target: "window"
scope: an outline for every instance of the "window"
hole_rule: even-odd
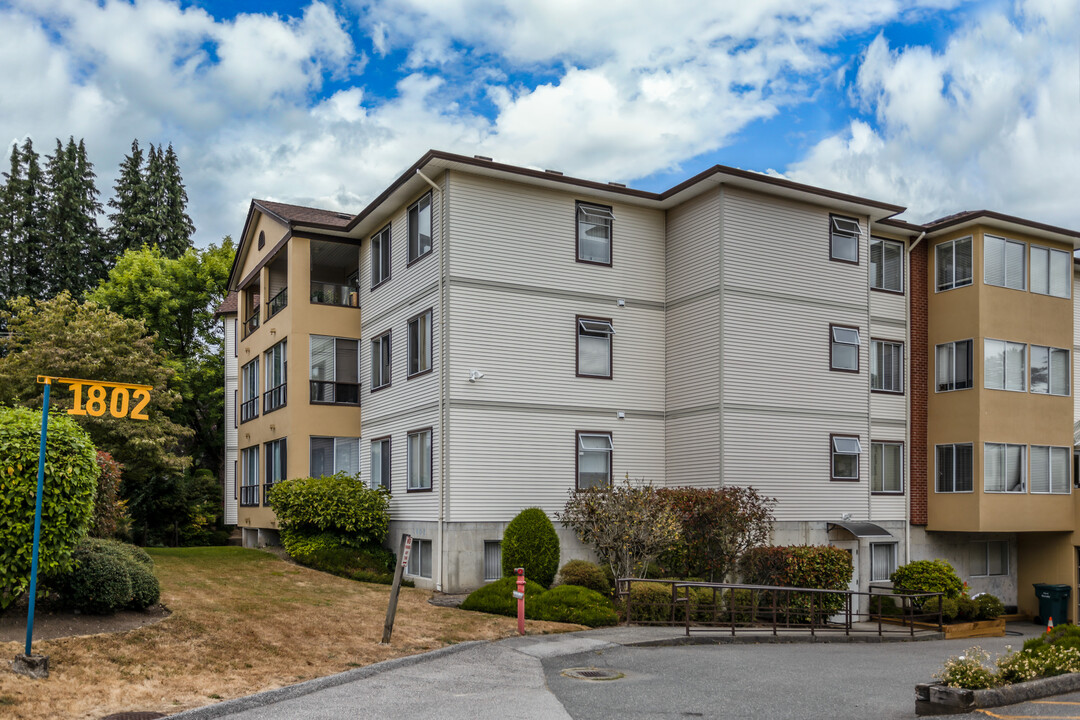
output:
[[[984,387],[991,389],[1022,391],[1026,390],[1026,345],[1022,343],[1016,343],[998,340],[986,339],[984,343]]]
[[[972,369],[972,340],[964,340],[936,345],[936,386],[938,392],[968,389],[973,388]]]
[[[390,252],[391,248],[390,235],[390,225],[371,237],[371,285],[373,289],[390,278]]]
[[[410,552],[406,571],[408,575],[427,578],[432,578],[432,541],[419,539],[414,537],[412,541],[412,546]]]
[[[384,437],[371,440],[370,473],[370,485],[373,489],[381,487],[391,491],[391,437]]]
[[[432,487],[432,468],[433,464],[432,445],[432,428],[428,428],[408,432],[407,474],[407,491],[430,491]]]
[[[611,320],[607,319],[585,318],[578,316],[577,321],[577,376],[604,378],[610,379],[612,375],[612,337],[615,333]]]
[[[612,240],[614,215],[610,207],[577,202],[576,206],[577,222],[577,260],[581,262],[612,266]]]
[[[238,357],[239,329],[239,318],[234,319],[233,335],[234,357]]]
[[[1000,576],[1009,574],[1009,541],[988,541],[971,543],[969,554],[969,574],[973,576]]]
[[[258,416],[259,412],[258,405],[259,392],[258,387],[258,359],[256,358],[242,367],[242,386],[244,401],[241,406],[240,423],[246,422]]]
[[[859,458],[861,454],[861,444],[858,436],[830,435],[831,449],[831,480],[859,480]]]
[[[1070,297],[1071,273],[1072,263],[1070,253],[1063,251],[1032,245],[1031,250],[1031,292],[1065,298]]]
[[[903,343],[883,340],[871,340],[871,390],[882,392],[903,393]]]
[[[372,356],[371,389],[376,390],[390,385],[391,381],[391,333],[388,331],[372,340]]]
[[[852,218],[830,215],[830,258],[834,260],[858,264],[859,258],[859,240],[861,236],[861,229],[857,220]]]
[[[268,504],[269,493],[272,485],[286,478],[287,464],[287,451],[285,439],[280,439],[265,444],[265,464],[266,468],[265,475],[264,504]]]
[[[432,371],[432,309],[428,310],[410,319],[408,323],[408,377],[426,373]]]
[[[352,405],[360,405],[358,377],[359,377],[358,340],[310,335],[310,402]]]
[[[972,285],[972,239],[966,238],[939,243],[935,248],[936,272],[936,291],[942,291]]]
[[[859,372],[859,347],[861,343],[859,329],[855,327],[830,325],[830,366],[831,370],[850,372]]]
[[[287,401],[287,372],[287,365],[286,340],[282,340],[269,349],[265,354],[266,363],[265,392],[263,396],[263,412],[267,413],[285,406]]]
[[[889,581],[892,574],[897,568],[897,543],[871,543],[871,582]]]
[[[498,580],[502,577],[501,556],[501,542],[497,540],[493,541],[484,541],[484,553],[483,557],[484,569],[484,573],[483,577],[485,581]]]
[[[937,474],[936,491],[940,493],[955,492],[971,492],[973,488],[973,444],[960,444],[936,445],[936,470]]]
[[[265,245],[265,231],[260,231],[258,238],[257,249],[262,250]]]
[[[984,443],[984,492],[1005,492],[1022,493],[1026,491],[1026,446],[1014,444]]]
[[[1035,493],[1053,493],[1068,494],[1070,490],[1069,464],[1070,448],[1063,447],[1032,446],[1030,464],[1030,492]]]
[[[871,493],[903,493],[903,442],[872,442],[871,449]]]
[[[999,286],[1020,290],[1026,289],[1026,269],[1025,264],[1026,244],[990,235],[984,235],[984,284]]]
[[[870,258],[871,288],[899,293],[903,293],[904,243],[897,241],[878,238],[871,238],[870,245]]]
[[[1030,388],[1032,393],[1037,393],[1068,396],[1070,392],[1070,350],[1064,349],[1032,345],[1030,349],[1031,364],[1030,377],[1031,383]]]
[[[242,468],[243,474],[241,479],[240,496],[239,502],[241,506],[257,506],[259,502],[259,474],[258,470],[259,446],[241,449]]]
[[[432,238],[431,193],[429,192],[417,202],[408,209],[408,226],[409,240],[408,263],[412,263],[430,253],[432,249]]]
[[[359,472],[359,439],[354,437],[310,437],[309,469],[311,477],[328,476],[337,473],[343,473],[356,476]]]
[[[580,490],[597,487],[610,487],[612,478],[612,464],[613,444],[611,432],[589,432],[577,431],[576,436],[577,446],[576,479],[576,487]]]

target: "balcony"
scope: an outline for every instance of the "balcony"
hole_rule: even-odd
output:
[[[241,424],[256,418],[259,414],[258,409],[258,398],[253,398],[242,403],[240,407],[240,420]]]
[[[359,307],[359,300],[357,288],[352,285],[328,283],[312,280],[311,285],[311,303],[347,307]]]
[[[259,485],[245,485],[240,487],[240,495],[239,500],[241,506],[257,506],[259,503]]]
[[[284,288],[274,296],[271,300],[267,302],[268,314],[268,318],[271,318],[281,311],[287,306],[288,298],[287,288]]]
[[[283,383],[263,393],[263,413],[265,414],[285,406],[287,402],[287,383]]]
[[[315,404],[330,404],[360,406],[359,383],[342,383],[330,381],[322,381],[310,380],[310,403]]]
[[[258,308],[244,321],[245,332],[245,336],[250,334],[260,326],[260,318]]]

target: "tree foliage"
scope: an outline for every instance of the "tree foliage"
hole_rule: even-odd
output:
[[[564,525],[574,530],[581,542],[592,546],[602,561],[608,563],[616,578],[643,577],[649,563],[681,538],[681,526],[677,515],[651,485],[643,483],[633,484],[628,480],[610,487],[571,490],[563,512],[556,515]]]
[[[21,296],[28,296],[37,299],[45,297],[44,256],[47,243],[45,233],[46,192],[45,177],[40,165],[40,160],[31,139],[27,138],[21,147],[13,144],[10,155],[10,168],[4,173],[5,183],[0,189],[0,300]]]
[[[90,536],[98,538],[111,538],[129,534],[131,519],[127,509],[127,501],[120,497],[123,466],[112,457],[109,452],[97,451],[96,461],[100,470],[95,498],[93,518],[89,530]]]
[[[136,140],[132,142],[131,152],[121,161],[120,172],[109,207],[116,211],[109,215],[110,222],[109,235],[114,258],[125,252],[146,247],[157,247],[165,257],[172,259],[180,258],[190,247],[194,226],[186,211],[188,198],[183,182],[177,156],[171,144],[165,149],[151,144],[145,154]]]
[[[95,175],[82,141],[76,144],[72,136],[64,146],[58,138],[54,152],[47,160],[47,197],[45,219],[45,267],[47,272],[49,295],[55,295],[66,291],[79,298],[103,277],[110,259],[96,220],[102,209],[95,183]]]

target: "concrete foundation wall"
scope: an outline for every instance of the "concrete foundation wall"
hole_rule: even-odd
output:
[[[1028,597],[1019,598],[1018,589],[1018,546],[1016,533],[965,533],[931,532],[919,527],[911,527],[911,560],[927,560],[942,559],[948,561],[968,585],[969,595],[986,592],[999,598],[1006,605],[1025,605]],[[973,543],[1005,540],[1009,542],[1009,570],[1007,575],[993,576],[972,576],[970,557]],[[1020,590],[1034,597],[1033,591],[1030,587]]]

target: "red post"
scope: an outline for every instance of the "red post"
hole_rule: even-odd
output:
[[[525,585],[524,568],[516,568],[517,578],[517,590],[513,595],[517,600],[517,611],[518,631],[520,635],[524,635],[525,631],[524,620],[525,620],[524,611]]]

